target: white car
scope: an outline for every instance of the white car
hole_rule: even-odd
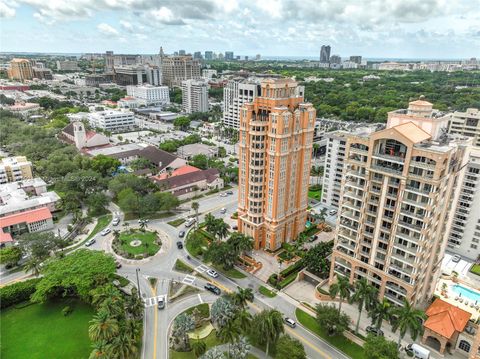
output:
[[[451,262],[457,263],[461,260],[461,256],[459,255],[454,255],[451,260],[453,261]]]
[[[113,219],[112,224],[113,226],[117,226],[120,222],[120,219],[117,217]]]
[[[284,320],[286,325],[287,325],[292,328],[295,328],[296,326],[295,320],[294,322],[291,318],[286,317]]]
[[[107,227],[106,229],[105,227],[105,229],[101,231],[101,235],[104,236],[105,236],[111,232],[111,229]]]
[[[330,210],[328,213],[330,216],[335,215],[337,212],[337,210]]]
[[[226,212],[226,208],[222,208],[220,211],[221,214],[225,214]]]
[[[86,247],[88,247],[94,244],[96,241],[93,237],[92,239],[88,240],[85,244]]]
[[[217,272],[214,270],[210,269],[206,272],[210,277],[215,278],[217,278],[219,276]]]

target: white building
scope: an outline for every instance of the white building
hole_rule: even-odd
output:
[[[135,118],[133,112],[127,111],[106,110],[100,112],[90,113],[88,119],[90,125],[94,128],[99,128],[111,132],[126,130],[133,128],[135,125]]]
[[[448,241],[448,247],[455,253],[466,257],[475,261],[480,254],[480,161],[480,147],[473,147],[470,153],[468,165],[461,181],[461,189],[456,203],[455,212]]]
[[[244,103],[253,102],[253,101],[259,93],[260,89],[260,81],[255,78],[246,79],[242,78],[237,78],[230,80],[224,88],[224,95],[223,122],[224,126],[238,129],[240,122],[240,111]]]
[[[448,121],[449,133],[462,135],[475,138],[473,144],[476,146],[480,146],[480,113],[479,109],[473,108],[468,108],[466,112],[461,112],[457,111],[453,113],[447,115]]]
[[[204,112],[208,112],[208,85],[205,81],[189,79],[182,82],[182,109],[185,113]]]
[[[346,144],[346,137],[349,133],[346,131],[336,131],[325,134],[325,138],[327,139],[327,147],[325,155],[324,175],[323,182],[321,203],[331,207],[338,208],[340,199],[341,182],[344,170],[344,164]]]
[[[167,86],[138,85],[140,86],[127,86],[127,95],[133,97],[138,101],[140,105],[150,106],[154,106],[165,105],[170,103],[169,90]]]
[[[217,74],[217,70],[211,69],[204,69],[202,72],[202,77],[207,80],[208,80],[212,79],[215,75],[216,78]]]

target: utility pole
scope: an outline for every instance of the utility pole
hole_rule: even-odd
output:
[[[138,274],[140,270],[140,268],[136,268],[136,277],[137,281],[138,295],[140,300],[141,298],[141,292],[139,284],[139,276]]]

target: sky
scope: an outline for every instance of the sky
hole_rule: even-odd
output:
[[[369,58],[426,58],[451,59],[480,57],[480,0],[165,0],[0,0],[0,52],[35,52],[68,53],[103,52],[157,54],[161,45],[167,54],[183,48],[188,52],[211,50],[216,52],[233,51],[238,55],[317,57],[321,45],[328,44],[332,47],[331,53],[343,56],[360,55]]]

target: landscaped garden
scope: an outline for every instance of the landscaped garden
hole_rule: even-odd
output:
[[[14,359],[75,358],[87,358],[91,351],[91,343],[88,336],[89,321],[93,318],[94,311],[92,307],[75,299],[62,299],[40,304],[32,304],[17,308],[13,307],[1,311],[0,315],[2,343],[0,353],[0,357],[4,359]],[[73,310],[67,317],[62,313],[62,309],[68,306]]]
[[[311,185],[308,192],[308,197],[315,200],[319,201],[321,200],[322,192],[322,186],[320,185]]]
[[[260,286],[259,291],[261,294],[267,297],[272,298],[276,296],[277,294],[274,292],[263,286]]]
[[[184,218],[179,218],[168,222],[168,224],[174,227],[178,227],[186,221]]]
[[[472,273],[480,276],[480,264],[473,264],[471,268],[470,267],[470,272]]]
[[[120,233],[116,233],[112,245],[113,250],[120,256],[130,259],[140,259],[155,255],[160,250],[162,243],[157,233],[151,231],[131,229]]]
[[[111,214],[107,214],[101,216],[97,218],[97,222],[94,228],[90,234],[85,241],[86,241],[92,238],[98,233],[108,226],[112,219],[112,215]]]

